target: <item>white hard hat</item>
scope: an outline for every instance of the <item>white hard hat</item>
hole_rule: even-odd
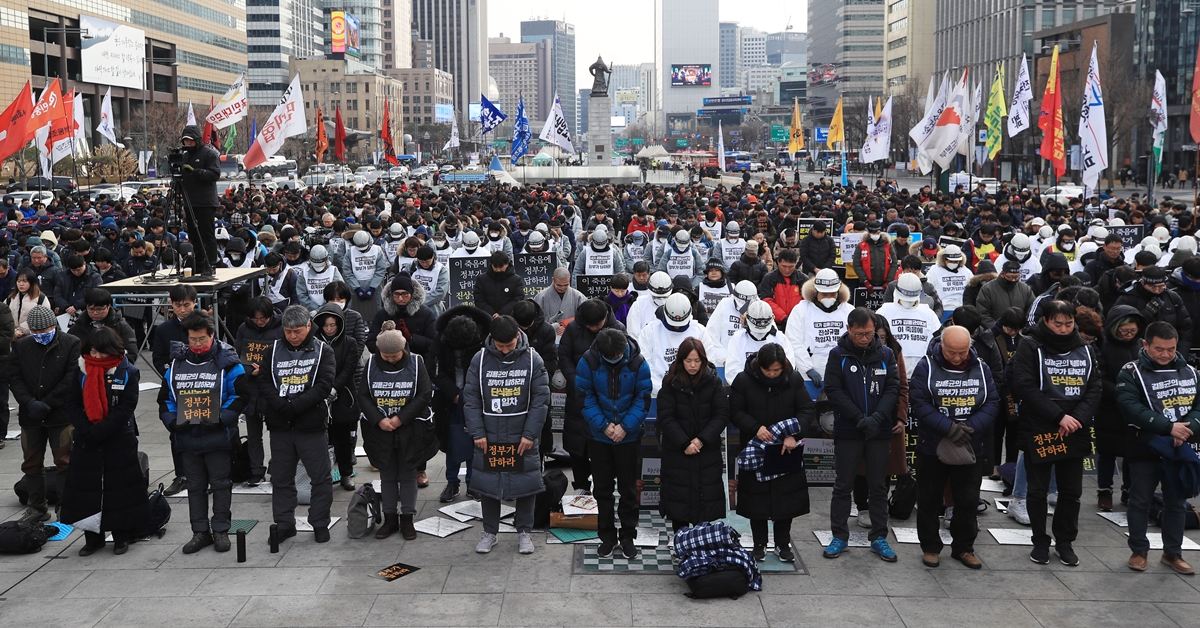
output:
[[[1080,244],[1078,249],[1078,253],[1081,257],[1088,254],[1096,251],[1099,247],[1095,241],[1088,241]]]
[[[394,223],[389,226],[389,235],[394,238],[398,238],[404,236],[404,226],[399,223]]]
[[[675,240],[677,244],[682,245],[688,244],[691,240],[691,236],[687,229],[681,229],[675,233]]]
[[[1196,239],[1191,236],[1182,236],[1176,240],[1176,250],[1185,250],[1195,254],[1198,248]]]
[[[1163,244],[1167,243],[1170,239],[1170,233],[1168,229],[1163,226],[1159,226],[1153,230],[1152,235],[1155,238],[1161,243]]]
[[[942,253],[944,258],[948,260],[960,260],[963,256],[963,252],[959,246],[952,244],[947,246],[946,246]]]
[[[600,246],[602,247],[608,243],[609,238],[607,230],[601,226],[594,231],[591,236],[591,241],[593,245]]]
[[[685,294],[676,293],[667,298],[664,308],[664,314],[668,325],[678,328],[685,327],[691,322],[692,316],[692,306],[691,302]]]
[[[327,262],[329,256],[326,247],[318,244],[311,249],[309,253],[309,261],[318,264]]]
[[[1038,234],[1042,239],[1047,239],[1053,236],[1055,232],[1052,227],[1048,225],[1044,225],[1039,229]]]
[[[818,271],[814,280],[814,284],[818,292],[836,292],[841,288],[841,283],[840,279],[835,271],[828,268]]]
[[[658,271],[651,275],[648,282],[650,292],[658,296],[665,296],[669,295],[673,287],[671,277],[666,272]]]
[[[1089,231],[1091,238],[1096,241],[1101,242],[1108,236],[1109,232],[1106,228],[1101,226],[1091,227]]]
[[[365,249],[371,245],[371,235],[364,230],[360,230],[354,233],[352,241],[353,245],[361,249]]]
[[[915,301],[920,299],[923,292],[921,280],[914,274],[910,273],[906,273],[900,275],[896,283],[896,289],[895,298],[897,302],[902,299]]]
[[[221,241],[227,241],[230,239],[230,235],[227,229],[222,226],[217,226],[214,232],[214,236],[216,240]]]
[[[748,280],[742,280],[735,285],[734,290],[734,297],[744,302],[750,302],[758,299],[758,290],[754,283]]]
[[[537,247],[542,246],[545,242],[545,236],[541,232],[537,231],[533,231],[530,235],[527,242],[529,246],[533,247]]]
[[[1010,244],[1014,249],[1023,250],[1030,248],[1030,242],[1028,236],[1022,233],[1017,233],[1011,238]],[[1053,231],[1052,231],[1046,236],[1053,235]]]
[[[462,242],[465,248],[472,250],[478,247],[480,243],[480,238],[476,232],[468,230],[462,235]]]
[[[751,335],[760,338],[766,334],[774,325],[774,318],[773,311],[770,305],[764,301],[760,300],[751,302],[747,310],[745,321],[747,328]]]

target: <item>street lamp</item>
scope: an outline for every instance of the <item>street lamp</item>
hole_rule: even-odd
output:
[[[1181,9],[1180,11],[1181,15],[1190,16],[1194,14],[1197,8],[1200,8],[1200,2],[1189,0],[1181,3]]]

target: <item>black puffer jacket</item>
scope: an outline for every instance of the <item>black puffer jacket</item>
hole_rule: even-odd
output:
[[[377,311],[369,327],[366,345],[371,352],[377,352],[376,341],[384,321],[392,320],[404,335],[409,344],[409,350],[422,355],[429,355],[432,349],[437,327],[437,317],[430,308],[424,305],[425,291],[421,283],[414,281],[411,299],[405,309],[400,308],[386,291],[383,297],[382,308]]]
[[[563,432],[563,444],[568,453],[585,456],[589,430],[582,416],[584,396],[576,393],[575,380],[579,361],[592,345],[599,332],[593,333],[576,318],[565,329],[558,348],[558,366],[566,380],[567,400]],[[610,308],[602,330],[610,328],[626,331],[624,325],[617,321]]]
[[[221,203],[216,191],[215,182],[220,178],[220,156],[216,149],[203,143],[201,130],[194,125],[188,125],[183,129],[182,137],[190,137],[196,140],[197,145],[191,149],[184,148],[184,166],[192,166],[191,170],[185,169],[182,184],[185,192],[193,207],[219,207]]]
[[[81,343],[80,353],[85,354],[91,351],[91,338],[94,332],[101,327],[107,327],[115,331],[122,340],[126,349],[126,353],[131,359],[135,359],[139,351],[134,331],[115,307],[110,307],[105,319],[98,322],[92,321],[86,310],[77,317],[68,332],[80,339]]]
[[[1145,318],[1130,305],[1117,305],[1109,312],[1105,322],[1103,337],[1097,341],[1103,360],[1103,392],[1102,401],[1096,414],[1095,432],[1097,452],[1102,455],[1125,457],[1129,435],[1128,421],[1121,412],[1117,402],[1116,393],[1117,378],[1123,366],[1130,361],[1136,361],[1142,345],[1142,338],[1146,325]],[[1117,337],[1116,330],[1122,320],[1130,319],[1138,325],[1138,332],[1132,339],[1124,340]]]
[[[258,390],[257,383],[258,376],[252,375],[254,368],[253,363],[262,364],[262,359],[267,347],[276,340],[283,340],[283,331],[280,318],[278,313],[273,312],[270,320],[264,327],[258,327],[247,318],[238,330],[235,342],[235,347],[246,372],[246,378],[249,383],[247,398],[247,404],[244,411],[247,416],[254,416],[261,413],[257,407]],[[259,370],[260,375],[266,374],[263,370]]]
[[[558,359],[557,336],[553,326],[546,322],[544,313],[540,305],[530,299],[536,309],[536,313],[533,322],[525,332],[530,345],[542,358],[548,373],[552,375],[558,368]]]
[[[1200,320],[1200,284],[1189,280],[1184,274],[1181,268],[1176,268],[1169,277],[1169,288],[1180,297],[1193,323],[1193,328],[1190,346],[1195,347],[1200,346]]]
[[[489,315],[500,314],[510,314],[514,304],[524,299],[524,279],[516,275],[511,263],[506,270],[499,272],[490,270],[477,279],[474,288],[474,305]]]
[[[816,269],[833,268],[836,257],[836,248],[832,237],[827,234],[821,238],[814,238],[811,232],[800,241],[799,250],[802,273],[809,275],[814,275]]]
[[[449,435],[449,425],[455,421],[462,422],[461,403],[457,407],[454,402],[460,395],[472,357],[481,349],[490,329],[490,316],[477,308],[467,305],[460,305],[444,312],[437,320],[431,360],[427,362],[430,369],[433,383],[436,389],[433,401],[437,437],[442,450],[446,451]],[[476,333],[470,337],[455,337],[447,331],[450,321],[465,315],[475,323]]]
[[[1010,392],[1018,403],[1020,430],[1025,450],[1029,451],[1032,435],[1058,431],[1062,417],[1069,414],[1084,426],[1068,437],[1069,446],[1078,451],[1090,451],[1091,441],[1090,432],[1103,394],[1102,367],[1095,348],[1089,347],[1092,365],[1080,399],[1073,401],[1061,401],[1050,398],[1042,389],[1041,366],[1039,362],[1039,349],[1045,348],[1046,352],[1057,354],[1066,353],[1086,345],[1075,330],[1070,335],[1058,336],[1048,328],[1043,320],[1039,320],[1036,328],[1025,335],[1008,365],[1005,379],[1008,383]]]
[[[730,388],[730,405],[732,422],[739,430],[745,443],[752,439],[760,427],[769,426],[793,417],[799,419],[802,426],[810,424],[814,416],[815,408],[799,371],[790,370],[781,376],[783,382],[773,384],[767,381],[757,363],[755,355],[748,361],[746,370],[738,375]],[[786,520],[809,513],[809,498],[806,478],[803,472],[792,473],[766,482],[759,482],[754,471],[741,471],[738,476],[738,496],[736,512],[749,519]],[[802,455],[802,447],[797,447],[791,455]],[[801,435],[796,433],[797,441]]]
[[[665,519],[695,524],[722,519],[726,513],[726,491],[723,479],[721,436],[728,423],[730,411],[728,394],[711,366],[701,374],[701,379],[694,388],[680,379],[675,379],[660,390],[657,403],[657,431],[662,448],[660,507]],[[684,453],[694,438],[701,440],[702,446],[700,453],[689,455]]]
[[[341,424],[353,424],[358,420],[359,412],[355,383],[359,368],[359,360],[362,354],[362,347],[354,337],[347,331],[342,309],[339,305],[327,303],[320,308],[313,319],[313,324],[320,336],[334,351],[336,370],[333,386],[337,396],[330,400],[331,421]],[[323,324],[331,319],[336,320],[337,330],[332,336],[327,336],[323,330]]]
[[[1157,295],[1147,291],[1139,281],[1133,288],[1116,299],[1114,306],[1127,305],[1132,306],[1144,316],[1147,324],[1160,321],[1170,323],[1179,333],[1178,352],[1186,357],[1190,351],[1194,323],[1182,298],[1173,291],[1167,290]]]
[[[298,348],[293,350],[286,339],[277,341],[264,352],[263,365],[257,384],[259,397],[257,401],[258,409],[264,416],[265,424],[270,431],[289,431],[308,432],[323,431],[327,428],[329,413],[327,402],[335,379],[336,367],[334,351],[317,337],[318,333],[315,326]],[[320,352],[314,380],[304,391],[281,398],[271,373],[275,350],[297,354],[315,347]]]
[[[13,342],[8,376],[11,392],[18,405],[19,425],[32,428],[67,425],[71,422],[67,410],[67,401],[72,391],[80,388],[81,374],[79,369],[80,343],[78,338],[58,330],[48,345],[41,345],[31,336],[25,336]],[[30,404],[35,401],[45,403],[51,408],[44,417],[35,418],[31,415]]]
[[[768,271],[764,262],[757,256],[752,258],[743,253],[743,255],[732,263],[728,276],[729,282],[734,285],[743,280],[749,280],[757,286],[761,283]]]

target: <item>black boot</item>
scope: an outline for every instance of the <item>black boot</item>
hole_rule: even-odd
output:
[[[399,516],[399,528],[404,539],[407,540],[413,540],[418,536],[413,523],[413,515],[408,514]]]
[[[384,518],[384,523],[380,526],[375,535],[375,539],[386,539],[399,530],[398,513],[385,513]]]

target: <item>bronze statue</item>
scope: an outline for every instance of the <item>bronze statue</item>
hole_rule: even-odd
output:
[[[591,91],[591,95],[600,96],[606,96],[608,93],[608,78],[612,72],[611,68],[604,63],[601,56],[598,55],[597,61],[592,64],[589,68],[589,72],[594,78],[593,86]]]

